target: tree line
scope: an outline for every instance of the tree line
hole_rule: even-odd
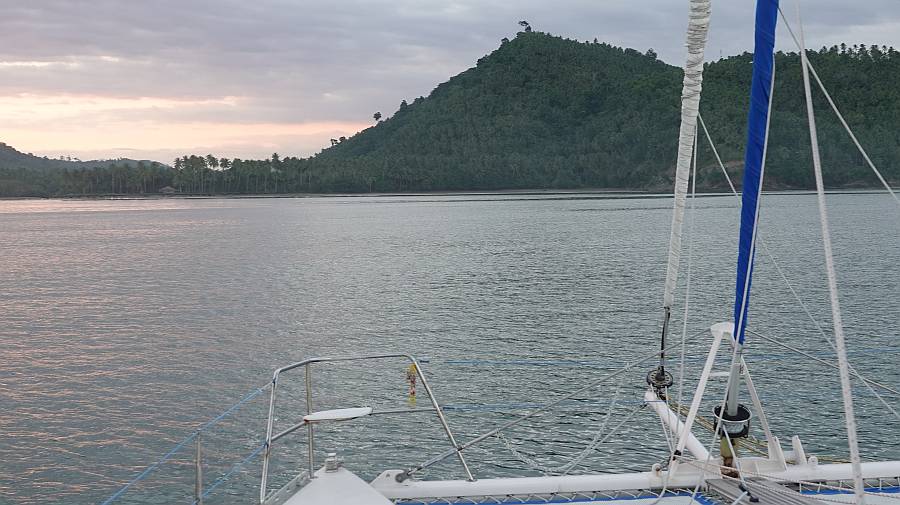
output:
[[[153,193],[167,187],[184,194],[250,194],[566,188],[670,189],[673,176],[680,115],[681,69],[660,61],[652,49],[643,52],[598,42],[580,42],[526,29],[460,74],[437,86],[428,96],[402,102],[390,118],[375,112],[374,125],[352,136],[331,139],[331,145],[309,158],[271,156],[261,161],[193,154],[178,157],[170,166],[146,162],[97,166],[67,165],[55,170],[0,169],[0,196],[32,196]],[[894,184],[900,181],[900,59],[900,53],[890,46],[840,44],[811,51],[810,59],[874,161]],[[767,183],[770,189],[813,187],[799,54],[780,52],[776,54],[776,81],[767,165]],[[739,182],[746,131],[746,113],[753,55],[745,53],[706,64],[701,111],[722,156]],[[814,93],[826,181],[832,187],[873,186],[876,182],[819,91]],[[726,188],[709,146],[700,141],[698,187],[708,189]]]

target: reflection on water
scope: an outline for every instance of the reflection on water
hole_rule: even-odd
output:
[[[669,206],[661,199],[503,197],[470,195],[396,198],[233,199],[98,201],[2,201],[0,214],[0,503],[97,503],[205,421],[267,381],[275,367],[311,356],[401,351],[428,359],[423,365],[441,401],[457,408],[447,411],[451,425],[463,441],[517,414],[509,408],[546,402],[651,351],[656,338],[670,216]],[[848,336],[855,366],[885,383],[897,383],[895,324],[900,234],[896,210],[886,195],[833,195],[829,199]],[[759,340],[750,340],[749,359],[774,428],[784,439],[799,432],[814,453],[840,456],[844,451],[837,376],[832,369],[795,358]],[[441,430],[429,415],[382,416],[322,429],[317,441],[322,451],[339,448],[351,468],[370,478],[384,468],[415,465],[446,448]],[[639,404],[644,368],[627,376],[624,386],[604,385],[507,434],[519,450],[555,467],[592,440],[608,409],[623,417]],[[688,334],[730,317],[738,215],[730,197],[699,199]],[[817,318],[827,324],[829,312],[814,196],[766,196],[761,234]],[[400,362],[318,368],[315,377],[316,407],[408,407],[405,364]],[[770,259],[760,256],[749,325],[757,330],[817,353],[822,341],[775,272]],[[267,399],[264,394],[205,436],[207,478],[213,479],[253,448],[261,435]],[[576,469],[646,469],[666,454],[658,422],[643,411],[627,427],[622,440],[606,444]],[[126,496],[124,503],[189,502],[192,482],[190,450]],[[895,422],[861,387],[858,393],[862,443],[866,456],[900,458]],[[495,439],[474,448],[469,456],[478,475],[511,475],[529,471]],[[213,503],[249,503],[257,494],[258,466],[255,461],[213,497]],[[302,465],[305,439],[300,436],[277,448],[276,477],[284,479]],[[286,427],[304,412],[302,380],[286,381],[279,424]],[[689,344],[689,377],[698,372],[707,340],[703,336]],[[460,475],[450,459],[427,476]],[[819,416],[810,419],[809,398]]]

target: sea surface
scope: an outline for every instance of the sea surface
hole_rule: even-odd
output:
[[[536,475],[576,459],[570,473],[648,469],[669,453],[659,421],[640,402],[650,360],[593,387],[606,376],[653,353],[657,347],[672,201],[665,197],[568,194],[232,199],[92,200],[0,200],[0,504],[101,503],[200,427],[246,397],[246,401],[200,434],[205,487],[214,486],[205,503],[254,503],[259,494],[260,456],[252,456],[263,438],[273,369],[308,357],[403,353],[417,356],[455,435],[462,443],[541,404],[575,392],[573,399],[464,451],[476,476]],[[831,318],[815,195],[771,194],[763,197],[761,242],[750,310],[750,329],[826,361],[817,362],[750,334],[746,357],[773,429],[785,444],[798,433],[811,454],[840,459],[847,454],[835,356],[816,324],[831,337]],[[898,312],[900,269],[900,208],[883,192],[828,195],[844,321],[852,363],[861,374],[894,387],[900,382]],[[449,448],[420,382],[415,400],[409,398],[403,359],[315,365],[312,370],[313,410],[362,406],[401,411],[318,428],[315,438],[318,463],[326,452],[338,452],[349,468],[370,479],[385,469],[414,467]],[[670,396],[688,402],[710,341],[708,326],[732,318],[738,211],[733,195],[699,197],[685,227],[686,238],[668,361],[677,378]],[[138,504],[192,503],[196,441],[191,439],[112,502]],[[858,380],[853,384],[864,458],[900,458],[899,420]],[[271,490],[305,467],[307,434],[302,429],[273,446]],[[279,387],[276,431],[294,424],[306,413],[303,369],[285,375]],[[462,477],[458,462],[452,457],[426,469],[421,478]],[[722,396],[723,383],[712,382],[702,412],[705,416]],[[882,391],[889,405],[900,410],[900,398]],[[684,334],[684,383],[678,380]],[[608,441],[591,444],[617,428]],[[689,269],[690,295],[684,306]]]

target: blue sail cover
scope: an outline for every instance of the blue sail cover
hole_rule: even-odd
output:
[[[764,154],[768,124],[768,119],[774,61],[774,50],[775,34],[778,10],[778,0],[757,0],[756,12],[755,40],[750,103],[748,118],[748,136],[745,157],[745,170],[743,175],[741,221],[734,314],[735,326],[735,337],[739,343],[743,344],[746,324],[755,249],[755,222],[758,216],[758,205],[764,162]]]

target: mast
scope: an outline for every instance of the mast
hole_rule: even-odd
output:
[[[681,252],[682,232],[691,162],[693,156],[701,90],[705,47],[707,40],[711,8],[709,0],[691,0],[686,41],[688,51],[684,71],[682,98],[681,121],[675,179],[673,216],[671,226],[666,278],[663,302],[663,318],[660,342],[660,356],[659,367],[649,373],[646,381],[656,389],[658,394],[664,394],[663,389],[671,385],[671,375],[665,371],[665,355],[666,341],[674,300],[674,293],[677,282]]]
[[[761,191],[763,182],[771,107],[772,86],[774,81],[774,44],[779,0],[758,0],[756,10],[755,42],[748,123],[748,132],[742,190],[741,220],[735,293],[734,314],[735,327],[733,337],[735,342],[737,358],[731,369],[726,406],[726,416],[735,416],[738,410],[738,392],[740,381],[740,359],[744,343],[757,235]]]

